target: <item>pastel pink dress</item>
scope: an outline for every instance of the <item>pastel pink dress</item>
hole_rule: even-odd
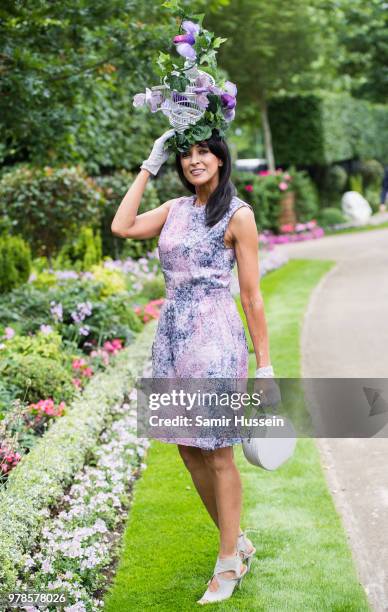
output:
[[[160,262],[166,285],[166,299],[162,307],[155,337],[152,347],[152,378],[204,378],[246,379],[248,375],[248,345],[243,325],[230,289],[232,272],[236,259],[234,248],[227,248],[224,243],[224,235],[231,217],[241,207],[252,207],[237,197],[232,198],[229,210],[219,222],[210,228],[205,225],[205,206],[194,206],[195,196],[184,196],[173,201],[159,238],[158,247]],[[242,442],[240,438],[226,438],[216,434],[210,438],[191,438],[165,437],[162,441],[200,447],[209,450]]]

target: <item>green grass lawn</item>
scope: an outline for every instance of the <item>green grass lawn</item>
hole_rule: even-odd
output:
[[[369,224],[362,226],[350,228],[344,228],[340,230],[325,230],[325,235],[334,235],[338,234],[358,232],[367,231],[372,231],[377,229],[381,229],[388,228],[388,222],[385,222],[377,225]]]
[[[352,558],[341,523],[326,485],[314,440],[299,439],[294,457],[276,472],[266,472],[247,463],[240,447],[235,447],[237,461],[242,475],[244,491],[243,527],[248,529],[258,551],[250,572],[241,587],[228,602],[212,605],[219,611],[312,611],[360,612],[369,610],[364,591],[358,582]],[[106,612],[128,612],[145,610],[186,611],[199,609],[196,601],[204,592],[217,555],[217,532],[201,503],[189,476],[180,459],[176,446],[154,441],[148,453],[147,468],[135,487],[133,501],[123,541],[117,572],[104,604]],[[311,291],[333,262],[292,260],[287,265],[265,277],[261,283],[270,335],[271,356],[277,377],[298,377],[300,369],[299,341],[302,319]]]

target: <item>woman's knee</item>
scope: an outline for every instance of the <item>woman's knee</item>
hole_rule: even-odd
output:
[[[226,447],[208,451],[202,451],[203,460],[208,468],[214,472],[218,472],[227,471],[232,469],[236,469],[232,447]]]
[[[184,445],[178,445],[178,450],[185,466],[191,472],[195,470],[202,469],[204,468],[204,462],[202,456],[201,449],[196,447],[192,447]]]

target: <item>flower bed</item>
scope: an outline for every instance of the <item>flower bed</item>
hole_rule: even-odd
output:
[[[18,288],[0,299],[0,328],[4,332],[0,340],[1,361],[0,404],[0,482],[5,480],[24,454],[34,446],[37,437],[45,433],[52,422],[66,415],[68,404],[82,393],[86,384],[96,373],[105,369],[114,355],[130,344],[146,322],[158,317],[162,300],[148,300],[138,293],[146,284],[156,280],[159,268],[155,253],[148,258],[118,262],[107,261],[103,266],[93,266],[93,272],[82,273],[67,271],[44,270],[35,274],[26,285]],[[155,282],[151,289],[157,292],[161,289]]]
[[[62,498],[60,506],[52,512],[45,508],[40,514],[46,519],[37,547],[24,555],[16,588],[38,592],[59,590],[69,596],[65,610],[95,610],[102,606],[101,593],[105,588],[108,579],[104,572],[112,562],[115,547],[119,539],[121,526],[127,514],[129,493],[133,482],[145,466],[142,460],[150,441],[136,437],[136,411],[132,404],[137,395],[132,392],[129,396],[129,403],[117,404],[111,409],[112,423],[102,433],[89,455],[92,462],[85,466],[76,474],[69,490]],[[39,609],[29,605],[28,612],[34,612]]]
[[[13,590],[26,552],[33,548],[47,517],[43,511],[61,500],[64,489],[72,483],[75,475],[84,465],[87,452],[96,447],[96,442],[103,429],[112,423],[112,407],[123,399],[142,370],[143,364],[149,359],[150,349],[155,330],[153,321],[145,327],[134,343],[117,355],[114,365],[110,365],[105,372],[99,372],[85,388],[84,395],[72,403],[67,414],[55,422],[47,432],[9,475],[7,486],[0,491],[0,590]]]
[[[280,227],[280,234],[275,234],[269,230],[264,230],[259,236],[260,242],[263,247],[271,250],[275,245],[293,242],[297,242],[319,238],[325,235],[323,228],[319,227],[314,219],[306,223],[298,223],[294,225],[284,225]]]

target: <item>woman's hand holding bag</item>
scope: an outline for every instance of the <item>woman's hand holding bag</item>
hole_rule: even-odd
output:
[[[242,445],[244,454],[249,463],[267,470],[274,470],[278,468],[292,456],[296,445],[296,434],[291,422],[287,418],[276,415],[269,414],[266,409],[265,416],[268,418],[275,416],[283,419],[282,436],[287,432],[287,437],[277,437],[278,433],[278,426],[267,426],[263,432],[262,437],[256,438],[251,437],[244,439]],[[260,407],[265,409],[278,405],[281,401],[281,396],[279,387],[275,380],[272,366],[266,366],[256,370],[255,393],[257,387],[261,398]]]

